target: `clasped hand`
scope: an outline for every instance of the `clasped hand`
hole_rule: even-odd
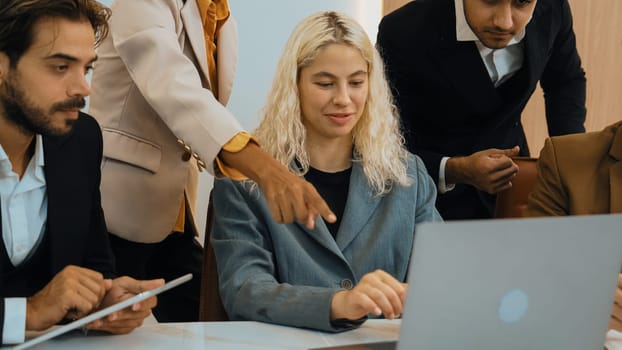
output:
[[[446,183],[466,183],[490,194],[494,194],[512,187],[512,180],[519,170],[518,166],[513,161],[511,158],[517,156],[520,150],[518,146],[508,149],[489,149],[480,151],[466,157],[453,157],[448,160],[446,166]]]

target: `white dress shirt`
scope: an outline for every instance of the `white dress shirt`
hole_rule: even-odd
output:
[[[38,134],[35,139],[35,151],[21,179],[13,170],[11,162],[0,144],[0,208],[2,216],[2,237],[9,258],[14,266],[20,265],[33,252],[44,231],[47,217],[47,201],[46,184],[44,172],[44,159],[42,137]],[[26,298],[5,298],[5,315],[3,327],[3,343],[7,344],[23,342],[25,334]]]
[[[483,45],[468,24],[464,11],[463,0],[454,0],[455,4],[456,26],[456,35],[457,41],[474,41],[478,49],[480,55],[490,77],[492,83],[497,87],[510,78],[522,67],[524,60],[524,51],[522,41],[525,36],[525,28],[512,38],[506,47],[499,49],[491,49]],[[443,157],[440,162],[438,188],[440,193],[444,193],[452,190],[456,184],[446,184],[445,177],[445,170],[446,162],[451,157]]]

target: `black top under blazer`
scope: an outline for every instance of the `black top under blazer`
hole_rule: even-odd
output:
[[[521,146],[521,155],[528,155],[529,151],[521,122],[521,113],[539,81],[544,91],[548,131],[551,136],[571,133],[584,132],[586,80],[576,48],[570,9],[567,0],[538,0],[533,16],[526,28],[526,35],[523,41],[525,57],[523,67],[511,78],[495,89],[474,42],[457,42],[456,37],[456,24],[454,0],[416,0],[384,17],[380,24],[377,45],[386,65],[386,70],[401,116],[402,126],[408,149],[422,158],[432,178],[437,181],[442,156],[464,156],[489,148],[510,148],[516,145]],[[494,197],[467,185],[459,184],[454,190],[438,196],[437,205],[444,219],[491,218],[494,208]]]

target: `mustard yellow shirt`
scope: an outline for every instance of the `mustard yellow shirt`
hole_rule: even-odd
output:
[[[218,94],[217,65],[216,58],[217,43],[216,39],[218,32],[226,20],[229,18],[230,12],[227,0],[196,0],[198,5],[203,25],[206,47],[206,52],[208,60],[208,68],[209,72],[210,88],[216,98]],[[249,142],[257,143],[248,132],[240,132],[230,139],[222,148],[223,150],[234,153],[238,152],[245,148]],[[215,161],[217,171],[223,176],[236,180],[246,180],[246,176],[234,168],[226,165],[218,156]],[[172,232],[184,232],[185,220],[185,195],[180,205],[180,211]]]

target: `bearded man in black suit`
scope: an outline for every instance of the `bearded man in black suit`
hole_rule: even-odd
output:
[[[109,11],[94,0],[2,0],[0,4],[0,214],[0,336],[3,344],[23,342],[25,330],[43,330],[65,319],[75,319],[148,289],[162,285],[163,280],[139,281],[126,277],[115,278],[114,264],[100,201],[100,165],[102,154],[102,136],[98,125],[93,118],[80,112],[91,90],[85,77],[96,58],[95,43],[105,35]],[[157,302],[152,298],[89,324],[86,328],[118,333],[127,333],[140,325]]]

